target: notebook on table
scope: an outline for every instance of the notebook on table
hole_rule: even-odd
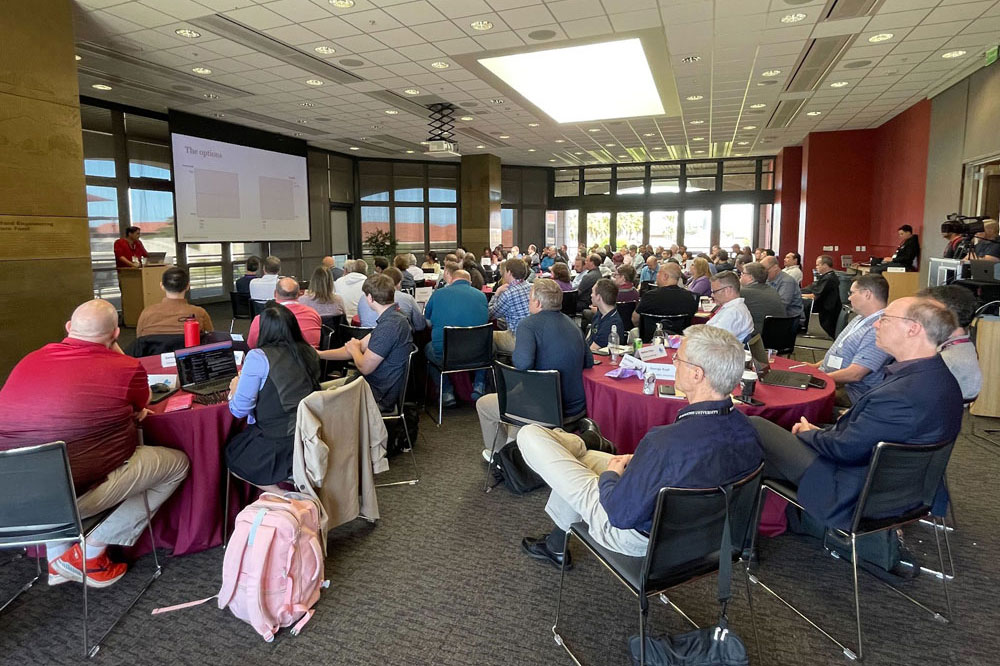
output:
[[[223,341],[176,350],[174,354],[180,387],[185,391],[200,395],[205,395],[227,390],[232,379],[238,374],[236,360],[231,341]]]

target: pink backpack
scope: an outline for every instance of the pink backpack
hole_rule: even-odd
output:
[[[219,609],[228,606],[235,616],[249,623],[266,641],[271,642],[279,628],[294,625],[290,632],[296,636],[311,618],[321,589],[329,586],[329,581],[324,579],[324,562],[320,540],[319,508],[313,498],[297,493],[278,494],[264,493],[259,499],[242,510],[237,517],[234,531],[227,545],[223,568],[223,584],[217,596]],[[215,597],[154,610],[153,615],[201,604]]]

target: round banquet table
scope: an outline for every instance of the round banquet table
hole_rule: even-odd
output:
[[[233,418],[226,403],[211,405],[193,404],[191,408],[164,414],[168,398],[148,407],[153,412],[142,421],[143,442],[148,445],[159,445],[181,450],[188,456],[191,464],[189,475],[153,517],[153,530],[159,548],[168,548],[176,555],[199,552],[222,544],[223,506],[226,473],[223,450],[231,432],[243,428],[243,421]],[[176,374],[176,367],[162,367],[159,355],[139,359],[148,374]],[[148,532],[143,532],[142,538],[128,553],[135,558],[150,550]],[[241,507],[240,501],[230,501],[230,513],[235,515]],[[241,483],[232,483],[234,497],[245,489]]]
[[[684,399],[642,394],[643,382],[637,378],[614,379],[604,375],[617,367],[610,364],[610,357],[601,357],[602,364],[583,371],[583,379],[589,416],[597,423],[603,436],[615,444],[620,454],[633,453],[639,441],[652,427],[673,423],[679,411],[689,403]],[[737,408],[747,414],[761,416],[788,429],[804,415],[811,423],[829,422],[832,416],[835,382],[826,375],[813,367],[803,366],[794,370],[811,374],[826,380],[827,385],[824,389],[809,388],[804,391],[790,388],[771,386],[757,382],[754,398],[764,403],[763,407],[753,407],[737,402]],[[772,366],[776,369],[788,369],[799,362],[777,356]],[[667,349],[667,356],[651,362],[669,363],[675,351]],[[658,380],[657,385],[674,383]]]

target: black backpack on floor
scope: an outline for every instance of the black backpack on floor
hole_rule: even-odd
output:
[[[503,483],[513,494],[522,495],[546,486],[544,480],[527,465],[515,441],[511,441],[495,452],[491,467],[496,484]]]

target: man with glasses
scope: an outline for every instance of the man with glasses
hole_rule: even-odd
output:
[[[726,330],[733,334],[739,341],[744,342],[753,335],[754,327],[753,317],[745,304],[744,299],[741,295],[740,280],[733,271],[722,271],[711,277],[711,294],[719,306],[707,325]]]
[[[743,265],[740,275],[741,295],[744,299],[744,303],[752,317],[754,326],[753,330],[754,334],[761,334],[764,320],[768,316],[785,317],[785,308],[777,292],[766,284],[767,278],[767,272],[759,262],[750,262]]]
[[[652,428],[640,441],[634,454],[614,456],[600,451],[588,450],[579,436],[530,424],[520,429],[517,438],[518,446],[527,464],[543,478],[552,490],[545,510],[556,525],[547,536],[523,538],[521,547],[530,557],[562,566],[566,533],[570,525],[583,519],[595,541],[612,550],[631,556],[642,556],[646,553],[658,491],[663,487],[709,488],[733,482],[753,471],[762,461],[760,443],[746,416],[734,409],[729,395],[739,382],[743,372],[744,356],[740,342],[727,332],[707,326],[690,326],[674,358],[676,369],[675,385],[687,395],[689,405],[681,409],[674,424]]]
[[[766,254],[759,261],[767,272],[767,284],[777,290],[786,310],[786,317],[801,317],[803,312],[803,305],[801,291],[798,283],[793,277],[782,271],[775,257]]]
[[[876,345],[875,322],[881,317],[887,302],[889,285],[883,276],[869,273],[855,279],[850,289],[849,303],[857,316],[849,322],[828,350],[822,361],[810,364],[826,373],[836,382],[835,403],[838,407],[848,407],[866,392],[881,383],[884,377],[883,368],[891,359],[888,353]]]

